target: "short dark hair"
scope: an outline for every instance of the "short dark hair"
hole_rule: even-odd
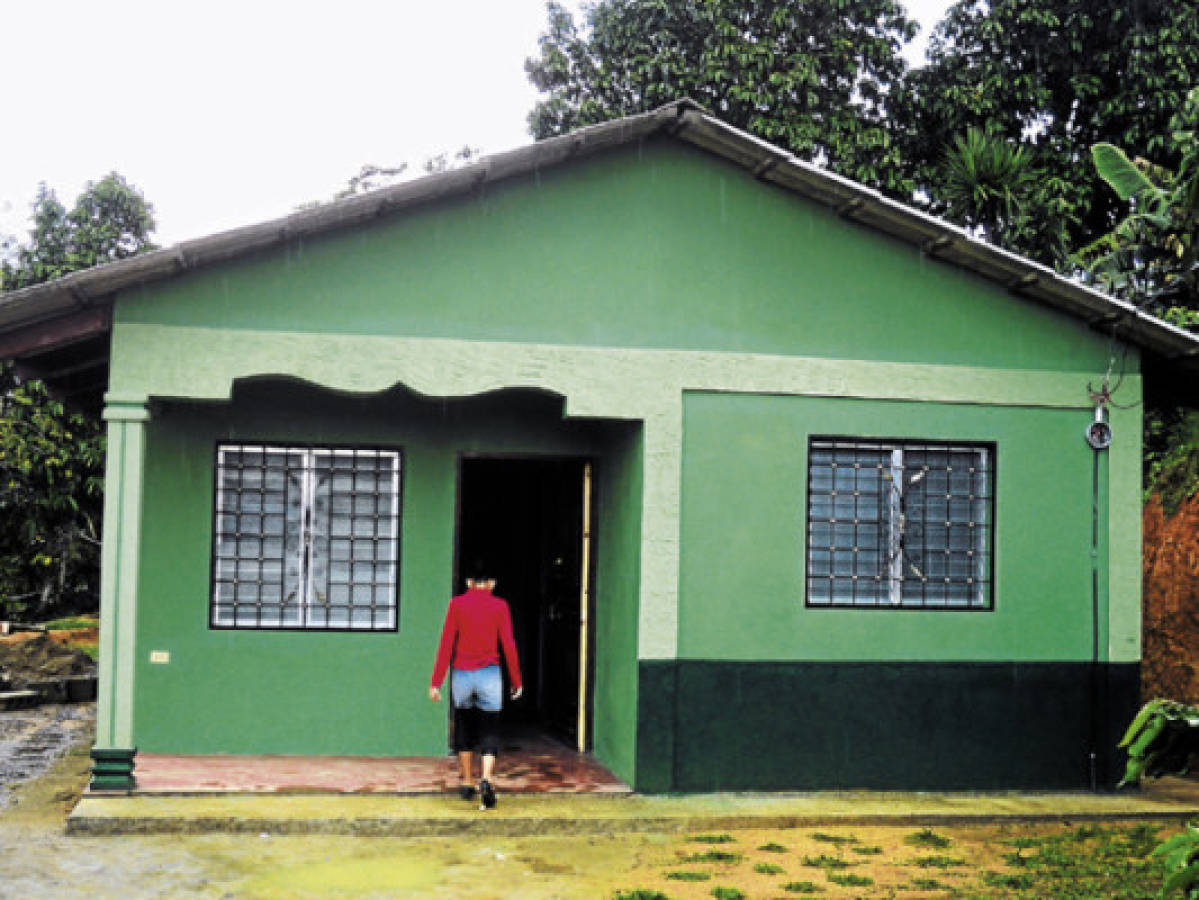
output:
[[[472,557],[464,569],[464,577],[473,581],[482,581],[494,578],[495,574],[494,569],[489,561],[485,558],[481,556]]]

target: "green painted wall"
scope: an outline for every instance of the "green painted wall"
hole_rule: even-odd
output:
[[[638,692],[638,622],[640,577],[642,466],[643,442],[640,425],[630,424],[622,427],[605,448],[603,457],[596,469],[596,530],[594,656],[593,753],[629,784],[635,782],[636,716]]]
[[[310,388],[274,382],[240,389],[232,404],[163,404],[148,427],[138,619],[134,743],[142,751],[182,753],[322,753],[376,755],[440,754],[445,751],[446,707],[429,703],[426,692],[439,630],[451,590],[457,460],[462,453],[529,453],[593,456],[607,439],[598,425],[562,422],[560,399],[521,391],[446,403],[421,400],[400,391],[373,398],[340,397]],[[323,442],[399,446],[404,452],[399,631],[363,634],[208,629],[214,445],[219,440]],[[624,591],[619,553],[609,561],[609,579]],[[629,639],[618,623],[609,623],[614,642],[628,651]],[[618,524],[628,514],[610,497],[608,519]],[[169,651],[170,664],[150,664],[153,650]],[[613,754],[621,752],[618,735],[606,738]],[[610,693],[606,672],[598,696]],[[601,594],[596,606],[608,609]]]
[[[716,350],[1062,370],[1103,371],[1107,366],[1108,342],[1066,316],[1011,296],[999,286],[921,256],[918,250],[849,222],[687,145],[660,139],[486,188],[480,192],[219,266],[121,295],[116,322],[591,345]]]
[[[1088,411],[690,392],[685,395],[681,542],[679,658],[722,660],[800,660],[1065,661],[1091,659],[1092,452],[1082,439]],[[991,612],[805,609],[804,601],[807,443],[810,435],[843,435],[996,442],[994,608]],[[1106,585],[1102,585],[1100,656],[1106,660]],[[1136,485],[1127,485],[1121,502],[1136,504]],[[1102,541],[1100,570],[1106,569],[1106,541]],[[1106,509],[1106,476],[1100,504]]]

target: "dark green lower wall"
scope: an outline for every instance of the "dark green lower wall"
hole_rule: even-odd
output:
[[[1084,789],[1092,787],[1091,747],[1095,748],[1094,779],[1101,790],[1114,787],[1124,756],[1114,746],[1138,704],[1139,664],[1038,663],[821,663],[686,661],[642,661],[638,707],[636,789],[645,792],[697,792],[721,790],[799,790],[862,789],[927,790]]]

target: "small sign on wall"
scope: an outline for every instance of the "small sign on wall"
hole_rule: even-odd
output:
[[[150,652],[149,657],[150,664],[168,664],[170,661],[170,652],[162,650],[155,650]]]

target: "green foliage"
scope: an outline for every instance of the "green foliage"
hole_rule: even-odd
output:
[[[851,864],[839,857],[830,856],[826,854],[821,854],[818,856],[805,856],[803,860],[803,865],[811,867],[816,867],[826,869],[839,869],[846,868]]]
[[[792,893],[805,894],[813,894],[823,892],[825,889],[811,881],[793,881],[783,885],[784,890]]]
[[[970,127],[964,136],[958,136],[946,153],[939,170],[939,193],[946,206],[947,216],[971,229],[978,229],[989,242],[1016,248],[1029,227],[1028,208],[1034,201],[1041,174],[1032,166],[1032,155],[1028,149],[985,129]]]
[[[933,212],[953,214],[938,179],[944,149],[970,128],[986,129],[1017,146],[1034,148],[1042,177],[1024,203],[1025,226],[1013,238],[1014,249],[1048,264],[1061,264],[1070,250],[1111,229],[1120,214],[1120,199],[1105,190],[1090,163],[1091,146],[1107,142],[1172,166],[1177,161],[1166,146],[1169,121],[1199,77],[1199,42],[1194,41],[1194,23],[1199,20],[1199,0],[1129,4],[1126,0],[958,0],[931,36],[927,65],[912,72],[891,107],[900,111],[897,132],[912,179],[928,194]]]
[[[126,258],[154,248],[149,236],[155,227],[152,207],[137,188],[131,185],[118,173],[112,172],[97,182],[88,182],[70,212],[60,203],[54,191],[41,184],[33,208],[33,226],[27,243],[16,246],[15,261],[0,261],[0,291],[12,290],[48,281],[81,269]]]
[[[19,379],[11,363],[0,363],[0,601],[6,614],[37,616],[51,609],[88,610],[97,608],[98,572],[104,444],[100,424],[69,410],[38,381]],[[28,241],[22,245],[10,240],[11,258],[0,262],[0,290],[12,290],[52,280],[80,269],[125,258],[155,247],[149,238],[154,226],[152,209],[139,190],[114,171],[97,182],[89,182],[69,212],[45,184],[39,188]]]
[[[67,410],[39,381],[19,382],[9,364],[0,369],[0,598],[9,616],[58,608],[95,609],[102,501],[104,440],[99,423]]]
[[[784,873],[783,867],[772,863],[758,863],[754,865],[754,871],[761,874],[774,875]]]
[[[1199,899],[1199,829],[1192,825],[1183,832],[1170,838],[1153,852],[1153,857],[1160,857],[1164,864],[1166,874],[1161,893],[1162,897],[1167,899],[1176,895],[1189,900]]]
[[[904,839],[904,843],[912,846],[942,849],[949,847],[952,843],[951,840],[938,834],[930,829],[926,828],[908,835]]]
[[[1104,289],[1182,327],[1199,324],[1199,88],[1193,89],[1172,120],[1160,146],[1162,159],[1178,159],[1176,170],[1141,158],[1131,159],[1118,147],[1101,142],[1092,148],[1095,171],[1122,203],[1132,203],[1128,214],[1111,229],[1079,251],[1075,258]]]
[[[584,25],[577,26],[571,13],[558,3],[548,3],[548,28],[539,40],[540,55],[525,62],[529,78],[543,95],[529,115],[530,131],[539,139],[650,109],[683,97],[692,97],[723,120],[788,149],[803,159],[822,161],[838,173],[906,197],[912,186],[899,178],[902,160],[890,126],[890,100],[906,69],[900,50],[916,29],[897,0],[860,0],[854,3],[779,3],[762,0],[604,0],[584,9]]]
[[[1144,900],[1149,894],[1147,888],[1158,876],[1157,863],[1148,857],[1156,841],[1157,827],[1144,824],[1118,828],[1097,824],[1045,835],[1024,836],[1006,842],[1020,851],[1031,849],[1037,851],[1029,855],[1019,852],[1005,856],[1008,864],[1019,871],[982,873],[981,880],[988,890],[985,895],[988,899],[1006,897],[1024,900],[1094,900],[1097,896],[1110,900]]]
[[[670,900],[669,896],[657,890],[639,888],[628,891],[622,891],[618,892],[613,895],[613,900]]]
[[[689,882],[694,882],[710,880],[712,876],[710,872],[705,872],[685,870],[668,871],[665,877],[668,879]]]
[[[1138,783],[1143,776],[1155,777],[1171,774],[1185,774],[1199,754],[1199,708],[1160,698],[1146,703],[1135,716],[1117,746],[1127,749],[1128,758],[1124,775],[1117,787]]]
[[[952,857],[944,855],[929,855],[931,856],[918,857],[911,862],[921,868],[933,868],[946,869],[952,867],[956,867],[965,865],[965,860],[961,858]]]
[[[1173,515],[1182,503],[1199,491],[1199,411],[1182,407],[1168,407],[1147,411],[1145,419],[1145,472],[1146,498],[1156,493],[1160,498],[1166,515]]]
[[[711,895],[719,900],[745,900],[746,894],[739,889],[733,887],[717,886],[711,890]]]
[[[743,855],[737,852],[712,849],[683,857],[681,861],[687,863],[735,863],[740,862]]]
[[[731,843],[735,840],[730,834],[724,833],[718,834],[699,834],[688,836],[687,840],[693,842],[707,843],[712,844]]]
[[[846,886],[868,886],[874,883],[873,879],[868,876],[863,876],[852,873],[839,874],[830,872],[827,876],[830,881],[839,885]]]
[[[762,851],[778,853],[787,852],[787,848],[784,846],[776,842],[769,842],[757,848],[757,849]]]

